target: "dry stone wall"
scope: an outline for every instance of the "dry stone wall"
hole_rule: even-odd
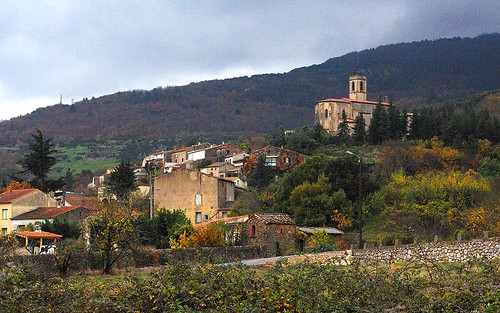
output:
[[[419,261],[423,260],[443,262],[445,261],[452,262],[463,262],[480,259],[492,259],[500,256],[500,237],[485,239],[477,239],[465,241],[445,242],[439,242],[386,247],[370,248],[353,251],[353,260],[365,263],[374,263],[378,262],[385,263],[392,263],[398,261]]]

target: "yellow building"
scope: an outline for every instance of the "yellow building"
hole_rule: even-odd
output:
[[[39,207],[57,206],[57,201],[48,196],[44,193],[37,189],[24,189],[22,190],[15,190],[3,192],[0,196],[0,210],[1,214],[0,219],[0,228],[1,232],[0,234],[5,235],[13,231],[12,226],[12,218],[17,216],[23,213],[31,211]]]
[[[235,198],[235,186],[234,182],[202,173],[198,171],[183,169],[179,169],[171,173],[168,173],[154,179],[154,200],[156,210],[162,209],[173,210],[179,209],[185,212],[186,216],[194,224],[200,223],[215,219],[227,217]]]

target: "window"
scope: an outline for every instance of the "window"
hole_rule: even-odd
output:
[[[7,235],[7,228],[2,228],[2,235],[5,236]]]
[[[271,156],[267,156],[265,162],[265,166],[276,166],[278,159],[277,161],[277,157]]]
[[[201,223],[202,221],[202,213],[200,212],[196,212],[195,215],[195,223]]]
[[[353,80],[352,85],[352,89],[351,87],[352,91],[355,91],[355,83]]]
[[[209,221],[209,215],[207,214],[204,215],[204,220],[205,222]]]
[[[328,109],[325,109],[325,118],[328,118]]]
[[[8,209],[2,209],[2,219],[8,219]]]
[[[285,157],[284,159],[284,163],[287,164],[291,163],[290,162],[290,158],[289,157]]]
[[[195,205],[197,206],[201,206],[202,204],[202,195],[200,194],[196,194],[195,197]]]
[[[256,237],[256,231],[257,233],[256,225],[252,225],[250,231],[250,236],[252,237]]]
[[[222,214],[222,218],[227,218],[228,216],[228,212],[223,211]]]
[[[360,91],[363,91],[363,81],[360,81]]]

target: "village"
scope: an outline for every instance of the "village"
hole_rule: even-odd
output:
[[[366,249],[369,245],[362,237],[363,228],[361,210],[357,212],[357,228],[349,226],[353,222],[346,213],[347,202],[337,210],[332,220],[323,219],[323,214],[329,218],[331,212],[312,213],[318,208],[305,206],[288,212],[263,210],[235,209],[235,203],[238,199],[247,197],[250,180],[256,186],[251,176],[268,175],[267,183],[282,180],[285,174],[304,164],[311,156],[282,147],[269,145],[252,150],[237,143],[225,142],[218,144],[204,142],[185,147],[157,151],[145,156],[140,164],[133,165],[122,162],[119,166],[108,168],[104,175],[94,176],[88,184],[89,194],[78,193],[64,188],[47,192],[13,181],[0,196],[0,207],[2,214],[0,225],[3,236],[13,236],[17,244],[17,253],[21,255],[57,254],[58,241],[63,242],[66,238],[61,234],[41,230],[42,226],[57,223],[73,225],[81,230],[73,238],[82,241],[88,250],[106,231],[106,226],[95,224],[95,220],[126,221],[124,226],[113,228],[107,231],[122,232],[122,238],[109,238],[113,243],[106,252],[114,255],[105,265],[106,271],[111,272],[113,267],[126,252],[124,242],[119,253],[115,253],[121,241],[132,244],[123,238],[136,236],[135,245],[164,249],[212,247],[244,247],[237,256],[231,256],[223,261],[239,259],[283,256],[315,251],[345,250],[341,257],[352,256],[354,249]],[[369,130],[371,121],[377,119],[375,111],[381,107],[394,107],[387,101],[367,101],[367,77],[357,74],[348,78],[349,98],[330,98],[318,101],[315,108],[315,120],[325,133],[337,138],[356,131],[360,119],[365,130]],[[164,217],[179,215],[181,219],[164,227],[154,235],[161,239],[143,239],[139,226],[131,225],[142,219],[149,219],[149,227]],[[359,166],[354,165],[344,171],[356,173],[361,169],[362,156],[347,150],[342,154],[357,158]],[[405,137],[410,133],[412,115],[408,115],[401,134]],[[473,251],[493,257],[498,253],[497,249],[478,250],[469,247],[469,251]],[[344,231],[338,228],[346,228],[357,235],[346,240]],[[459,253],[450,255],[449,260],[468,258]],[[353,197],[361,197],[361,171],[358,176],[360,187]],[[408,237],[405,244],[416,243],[416,237]],[[402,243],[400,238],[391,243],[396,247]],[[130,199],[142,200],[140,205]],[[436,234],[433,242],[438,243],[439,239]],[[201,240],[198,233],[206,233]],[[367,252],[358,252],[359,258]],[[185,229],[174,233],[172,229]],[[393,256],[405,260],[406,256]],[[347,191],[348,186],[339,185]],[[115,212],[110,212],[110,207],[114,207]],[[483,237],[488,239],[487,231]]]

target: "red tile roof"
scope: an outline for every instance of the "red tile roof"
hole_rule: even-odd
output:
[[[4,192],[0,195],[0,203],[12,203],[12,202],[25,196],[35,192],[39,190],[37,189],[23,189],[21,190],[12,190]]]
[[[345,98],[340,99],[334,98],[329,98],[327,99],[326,99],[318,101],[318,103],[323,102],[334,102],[353,103],[360,103],[371,104],[376,105],[380,103],[378,101],[360,100],[351,99]],[[381,105],[385,106],[389,106],[392,105],[388,102],[380,102]]]
[[[80,206],[88,208],[95,211],[101,208],[103,204],[102,203],[97,197],[87,196],[69,196],[64,199],[68,203],[72,206]]]
[[[48,232],[34,231],[22,231],[24,232],[19,232],[15,235],[23,238],[36,239],[57,239],[62,238],[62,235],[57,234]]]
[[[36,209],[16,216],[11,219],[14,220],[18,220],[37,219],[54,218],[63,214],[74,210],[80,208],[82,208],[90,211],[91,210],[80,206],[66,206],[64,207],[40,207]]]

